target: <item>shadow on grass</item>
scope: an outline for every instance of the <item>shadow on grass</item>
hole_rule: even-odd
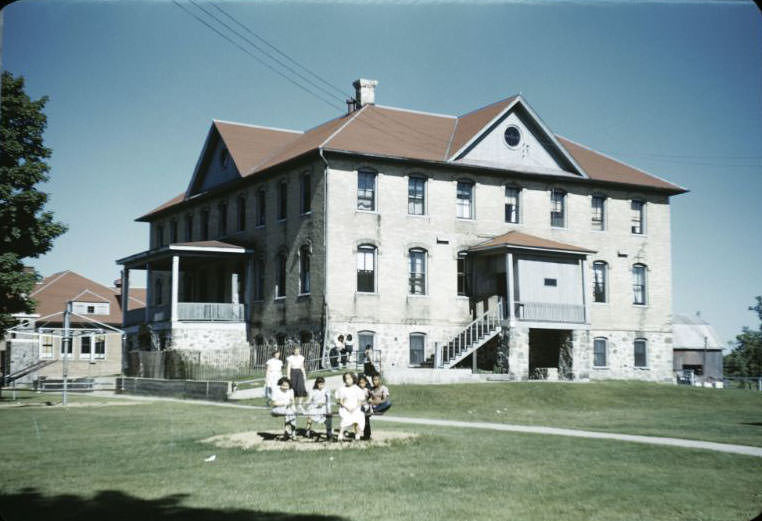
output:
[[[123,521],[150,521],[157,519],[176,521],[334,521],[348,521],[346,518],[313,514],[294,514],[282,512],[267,512],[239,509],[232,510],[182,506],[181,502],[189,496],[185,494],[171,495],[156,499],[145,499],[131,496],[119,491],[110,490],[100,491],[91,497],[63,494],[65,495],[45,496],[33,488],[28,488],[16,493],[0,493],[0,518],[4,521],[16,521],[38,519],[96,520]]]

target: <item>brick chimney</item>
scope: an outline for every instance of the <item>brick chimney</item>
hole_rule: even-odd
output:
[[[375,88],[379,81],[360,78],[353,83],[355,90],[355,107],[358,109],[368,104],[375,104]]]

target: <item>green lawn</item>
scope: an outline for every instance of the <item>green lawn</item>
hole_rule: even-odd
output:
[[[293,452],[259,452],[213,448],[197,441],[216,434],[279,428],[280,422],[261,411],[172,402],[147,402],[132,406],[55,408],[47,407],[0,408],[0,443],[5,452],[0,461],[0,513],[6,521],[58,518],[62,519],[199,520],[383,520],[510,519],[533,520],[749,520],[762,510],[762,459],[728,454],[609,441],[522,434],[375,424],[376,429],[416,430],[424,435],[411,443],[363,451]],[[394,387],[396,414],[451,413],[480,393],[515,397],[523,391],[520,386]],[[447,407],[419,403],[437,389],[451,397]],[[482,411],[473,419],[494,419],[485,408],[493,399],[482,398]],[[566,385],[561,394],[570,395],[595,386]],[[632,397],[640,410],[648,386],[635,386],[642,398]],[[656,392],[671,393],[674,389],[655,385]],[[202,460],[214,452],[218,458],[211,464]],[[72,401],[106,401],[84,396]]]

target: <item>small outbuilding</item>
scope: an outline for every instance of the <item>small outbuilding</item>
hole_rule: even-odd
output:
[[[694,375],[703,379],[711,378],[720,381],[723,377],[723,348],[716,332],[713,327],[698,314],[694,315],[674,314],[673,319],[673,365],[675,372],[681,375],[687,371],[693,371]]]

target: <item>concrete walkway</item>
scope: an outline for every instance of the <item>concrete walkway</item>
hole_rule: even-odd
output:
[[[762,447],[758,447],[675,438],[602,432],[539,426],[507,424],[501,423],[448,420],[436,419],[380,415],[372,417],[374,423],[381,422],[428,426],[460,428],[549,435],[566,436],[591,439],[604,439],[646,444],[705,450],[758,457],[762,457]],[[202,405],[253,410],[270,411],[268,407],[237,404],[226,402],[214,402],[173,398],[156,397],[129,395],[118,395],[102,392],[96,392],[91,395],[131,400],[162,401],[178,402],[185,404]]]

